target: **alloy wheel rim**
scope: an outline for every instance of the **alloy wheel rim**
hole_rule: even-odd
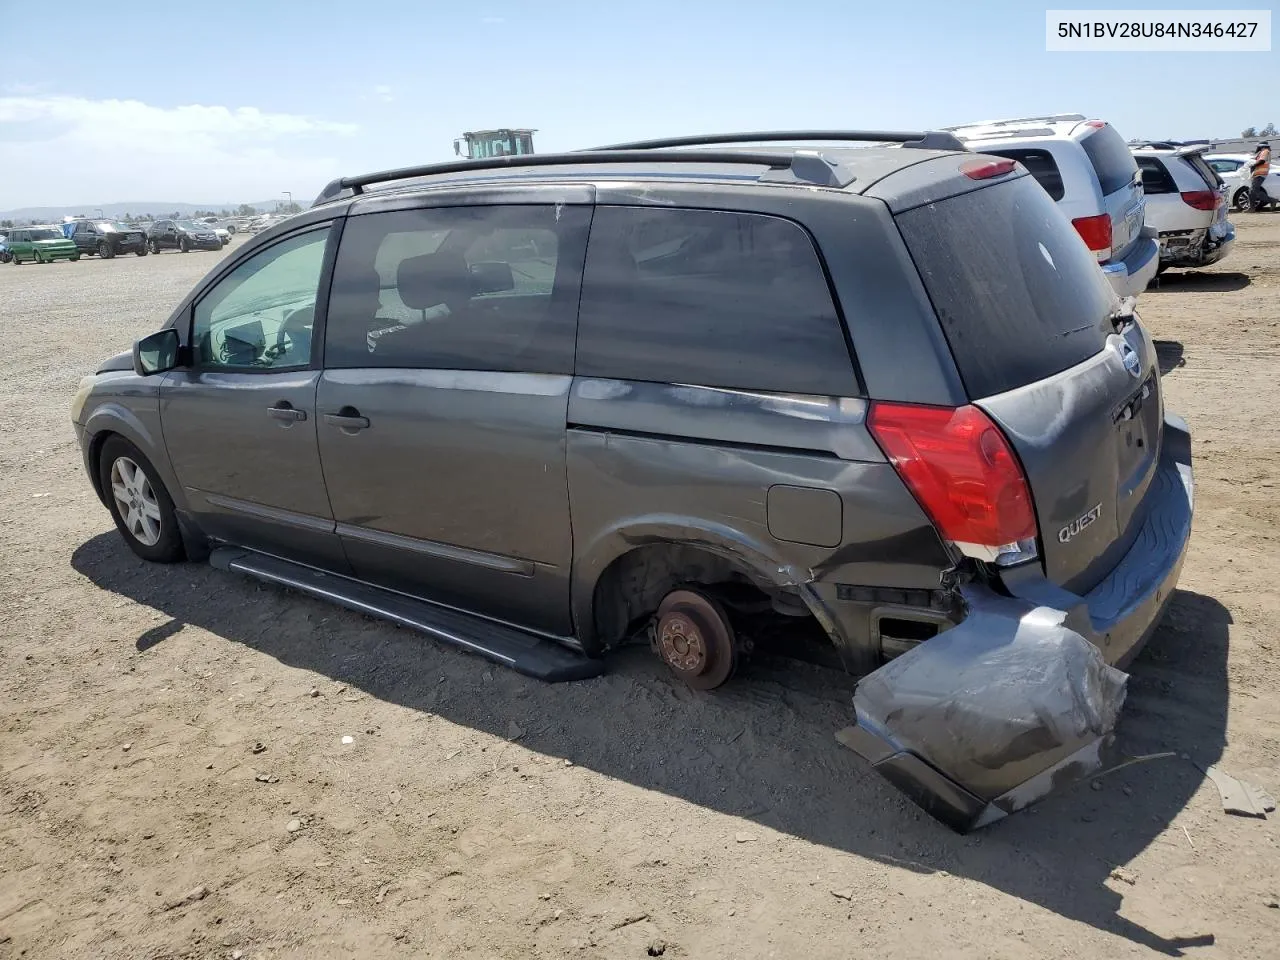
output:
[[[160,505],[148,478],[138,465],[128,457],[119,457],[113,463],[110,476],[112,494],[125,527],[138,542],[145,546],[153,546],[159,542],[162,527]]]

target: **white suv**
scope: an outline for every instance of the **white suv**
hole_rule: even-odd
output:
[[[1201,267],[1217,262],[1227,255],[1235,239],[1235,230],[1226,217],[1227,203],[1226,190],[1221,179],[1202,157],[1205,146],[1182,146],[1166,143],[1148,143],[1134,146],[1133,154],[1142,174],[1146,202],[1145,221],[1158,231],[1160,247],[1160,271],[1170,267]]]
[[[1122,296],[1138,295],[1156,274],[1159,262],[1159,246],[1154,229],[1146,226],[1141,174],[1125,141],[1109,124],[1074,113],[1051,116],[982,122],[947,128],[974,151],[1018,160],[1048,192],[1094,254],[1116,293]]]

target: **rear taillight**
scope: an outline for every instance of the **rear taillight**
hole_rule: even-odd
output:
[[[1036,557],[1038,529],[1028,485],[1020,464],[1004,435],[980,409],[971,405],[953,408],[874,402],[868,418],[869,429],[909,489],[944,537],[965,555],[1006,566]]]
[[[1195,209],[1203,211],[1215,211],[1220,197],[1216,191],[1209,190],[1181,192],[1183,202]]]
[[[1095,216],[1076,218],[1071,222],[1089,249],[1097,254],[1110,254],[1113,236],[1111,219],[1109,214],[1101,214]]]

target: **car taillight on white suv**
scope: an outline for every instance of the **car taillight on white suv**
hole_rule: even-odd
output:
[[[1110,214],[1104,213],[1099,215],[1076,218],[1071,222],[1089,250],[1095,254],[1099,259],[1104,261],[1109,259],[1111,255],[1113,239],[1113,226]]]
[[[872,403],[867,426],[897,472],[940,532],[963,555],[1005,567],[1038,557],[1038,527],[1030,492],[1021,464],[1002,432],[979,408],[971,405],[955,408],[883,402]]]

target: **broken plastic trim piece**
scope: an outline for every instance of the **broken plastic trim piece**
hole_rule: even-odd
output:
[[[854,693],[857,727],[842,732],[841,739],[930,815],[961,832],[981,827],[1040,800],[1049,793],[1100,769],[1102,744],[1113,731],[1124,699],[1127,674],[1106,664],[1098,648],[1065,625],[1066,612],[1001,597],[982,587],[965,587],[962,592],[970,612],[961,624],[918,646],[862,679]]]

